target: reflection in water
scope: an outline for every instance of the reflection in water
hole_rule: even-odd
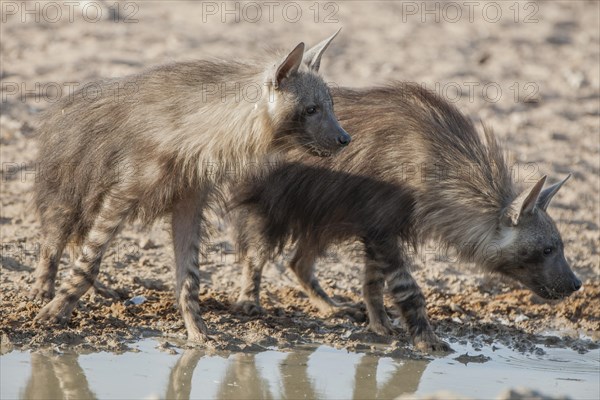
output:
[[[24,390],[22,398],[27,399],[84,399],[97,398],[89,388],[88,382],[84,373],[77,360],[78,356],[74,354],[50,355],[38,353],[31,353],[31,376]]]
[[[189,399],[191,391],[193,371],[204,354],[203,352],[197,349],[188,349],[180,356],[177,362],[170,372],[169,380],[166,395],[166,399]]]
[[[290,353],[280,365],[280,370],[282,378],[283,393],[283,397],[287,398],[314,399],[318,398],[308,375],[308,360],[311,353],[307,351],[303,352]]]
[[[270,392],[268,383],[262,378],[256,365],[254,354],[239,353],[232,356],[226,370],[225,376],[219,387],[217,398],[222,399],[272,399],[273,397]]]
[[[378,359],[374,357],[363,356],[356,369],[354,392],[353,399],[389,399],[397,397],[403,394],[409,394],[415,392],[427,365],[427,361],[416,361],[408,362],[394,369],[388,378],[379,387],[377,381],[377,373]]]
[[[423,396],[442,390],[448,390],[462,396],[474,398],[494,398],[510,387],[526,387],[557,396],[567,396],[580,399],[600,399],[598,380],[600,374],[600,349],[594,349],[584,354],[568,349],[541,347],[545,354],[521,353],[499,347],[476,350],[470,345],[455,344],[458,353],[431,361],[399,360],[367,354],[350,353],[324,346],[307,349],[296,349],[292,352],[266,351],[261,353],[207,354],[203,350],[189,349],[177,356],[158,351],[154,340],[144,340],[135,345],[141,352],[118,354],[105,353],[83,354],[60,354],[13,352],[0,356],[0,398],[53,399],[67,398],[78,399],[103,398],[192,399],[247,399],[346,398],[361,399],[394,398],[403,394]],[[490,362],[464,364],[456,360],[457,354],[481,354],[491,358]]]
[[[194,374],[197,365],[206,355],[204,351],[196,349],[186,349],[170,371],[164,395],[158,395],[168,399],[185,399],[208,396],[206,388],[216,383],[217,387],[215,398],[222,399],[322,398],[326,395],[315,388],[317,381],[333,389],[341,383],[335,381],[330,374],[337,371],[320,370],[318,366],[322,364],[322,357],[329,355],[339,356],[343,351],[315,349],[294,351],[286,354],[283,359],[278,361],[267,358],[267,362],[277,363],[277,387],[270,386],[263,369],[257,361],[258,355],[249,353],[239,353],[231,355],[226,359],[226,365],[218,381],[213,381],[202,373]],[[78,361],[78,354],[49,355],[41,353],[31,353],[31,374],[24,390],[20,392],[22,398],[31,399],[83,399],[96,398]],[[394,364],[393,370],[387,374],[384,382],[377,382],[379,358],[368,355],[355,355],[361,359],[357,364],[336,362],[336,370],[353,373],[354,386],[343,390],[352,390],[354,399],[375,398],[392,398],[404,393],[411,393],[416,390],[422,374],[427,364],[427,361],[408,361],[403,364]]]

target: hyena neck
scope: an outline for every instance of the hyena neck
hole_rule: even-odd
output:
[[[174,152],[184,165],[196,165],[193,179],[220,180],[224,178],[238,177],[262,162],[273,149],[274,125],[268,109],[268,88],[264,83],[264,69],[249,65],[245,69],[241,65],[236,73],[230,70],[222,76],[215,76],[214,80],[195,91],[186,107],[188,111],[178,122],[178,127],[168,140]]]
[[[473,262],[482,267],[486,266],[493,251],[499,247],[506,238],[500,223],[506,208],[515,197],[515,190],[504,156],[491,131],[485,130],[486,144],[480,140],[477,132],[473,129],[454,136],[455,143],[451,145],[445,140],[443,150],[429,155],[429,160],[435,160],[436,168],[425,174],[424,190],[421,194],[422,198],[418,207],[418,219],[423,237],[438,239],[444,248],[454,248],[460,260],[467,262]]]

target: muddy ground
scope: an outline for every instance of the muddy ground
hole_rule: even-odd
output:
[[[322,70],[332,84],[364,86],[392,79],[415,81],[440,93],[472,117],[491,125],[513,158],[517,183],[525,184],[546,173],[552,183],[571,171],[574,175],[557,196],[549,210],[561,229],[569,262],[584,282],[584,289],[563,302],[543,302],[515,284],[482,274],[472,266],[441,258],[433,243],[418,255],[416,276],[427,296],[429,312],[438,333],[451,341],[467,340],[484,345],[501,342],[523,350],[536,351],[536,344],[567,346],[583,351],[598,345],[600,337],[600,196],[599,3],[592,1],[567,1],[502,3],[500,18],[480,2],[470,12],[464,5],[460,19],[446,7],[425,15],[421,2],[363,2],[317,3],[321,12],[316,15],[311,3],[294,2],[303,11],[297,23],[276,9],[271,22],[266,9],[259,20],[244,12],[244,3],[228,2],[229,7],[240,6],[239,22],[218,7],[215,15],[196,2],[116,2],[111,11],[104,2],[82,2],[75,6],[72,21],[66,9],[60,18],[41,6],[38,20],[18,9],[3,10],[1,56],[2,99],[0,120],[2,169],[0,222],[2,247],[0,327],[3,351],[15,347],[74,346],[91,350],[125,350],[128,341],[153,334],[184,338],[183,324],[173,301],[174,270],[169,233],[163,220],[147,231],[136,225],[125,228],[104,259],[99,281],[116,291],[119,300],[108,299],[91,292],[82,299],[70,324],[64,328],[36,328],[31,322],[40,306],[27,299],[40,242],[40,227],[28,203],[35,176],[35,116],[69,88],[98,78],[133,73],[158,63],[204,57],[244,58],[266,47],[291,48],[301,40],[311,45],[343,26],[343,30],[323,59]],[[214,338],[214,348],[258,350],[268,346],[286,347],[308,342],[326,343],[351,349],[414,355],[401,328],[396,337],[380,337],[365,332],[365,322],[341,317],[321,318],[285,269],[285,260],[277,260],[266,269],[262,302],[268,314],[252,318],[232,313],[229,308],[241,275],[234,248],[224,223],[214,217],[215,233],[204,247],[201,295],[204,315]],[[331,250],[316,268],[324,287],[339,299],[361,302],[362,256],[358,244],[347,244]],[[83,11],[86,4],[99,6],[101,17],[97,21]],[[69,254],[63,256],[58,280],[68,275]],[[134,296],[145,296],[145,303],[126,307],[122,302]]]

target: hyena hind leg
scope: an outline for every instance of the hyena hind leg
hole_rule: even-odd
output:
[[[240,293],[236,302],[233,306],[234,311],[243,313],[250,316],[262,314],[265,312],[260,305],[260,287],[263,269],[266,261],[264,256],[250,255],[243,253],[243,272]]]
[[[346,315],[357,321],[365,321],[365,314],[356,305],[337,302],[330,297],[321,286],[317,278],[314,273],[314,268],[318,253],[313,251],[310,246],[298,242],[294,256],[289,266],[296,276],[305,292],[309,297],[311,303],[317,307],[322,314],[330,316]]]
[[[55,282],[59,263],[71,233],[69,229],[70,224],[66,221],[65,215],[56,212],[51,215],[47,212],[42,215],[42,227],[44,231],[44,239],[41,245],[39,253],[39,260],[35,272],[35,282],[29,296],[33,300],[50,300],[54,297],[55,291]]]
[[[236,219],[238,236],[237,241],[239,249],[240,261],[243,266],[241,286],[239,295],[232,308],[236,312],[251,316],[265,313],[260,304],[260,287],[263,268],[267,261],[267,252],[260,248],[259,243],[263,243],[259,227],[265,222],[260,219],[247,213],[243,214],[238,214]]]
[[[50,300],[54,297],[55,291],[55,282],[60,261],[67,240],[50,240],[46,239],[42,244],[40,248],[39,259],[35,272],[35,281],[29,295],[30,299],[39,301]]]
[[[131,205],[117,193],[107,195],[95,220],[82,245],[81,254],[75,264],[68,281],[64,283],[53,300],[41,309],[35,320],[42,323],[63,323],[67,322],[79,299],[92,287],[98,275],[101,261],[103,256],[111,241],[120,230],[131,209]]]
[[[395,334],[395,329],[390,320],[386,311],[383,299],[383,294],[385,283],[385,273],[386,269],[392,267],[386,262],[381,260],[381,257],[367,247],[367,253],[365,263],[365,274],[363,284],[363,294],[366,304],[369,322],[368,329],[378,334],[386,336]]]

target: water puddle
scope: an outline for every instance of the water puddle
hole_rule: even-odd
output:
[[[204,399],[293,398],[347,399],[354,398],[394,398],[403,394],[425,395],[444,390],[474,398],[494,398],[507,388],[526,387],[554,396],[567,396],[577,399],[600,399],[600,348],[581,354],[569,349],[540,347],[543,351],[526,354],[492,346],[476,351],[469,345],[452,344],[457,353],[429,360],[404,360],[345,351],[324,346],[283,351],[272,350],[259,353],[208,354],[202,350],[173,348],[159,350],[159,341],[148,339],[131,346],[137,351],[120,354],[104,353],[82,354],[46,352],[13,352],[0,356],[0,399],[43,398],[100,398],[107,399],[140,398],[199,398]]]

